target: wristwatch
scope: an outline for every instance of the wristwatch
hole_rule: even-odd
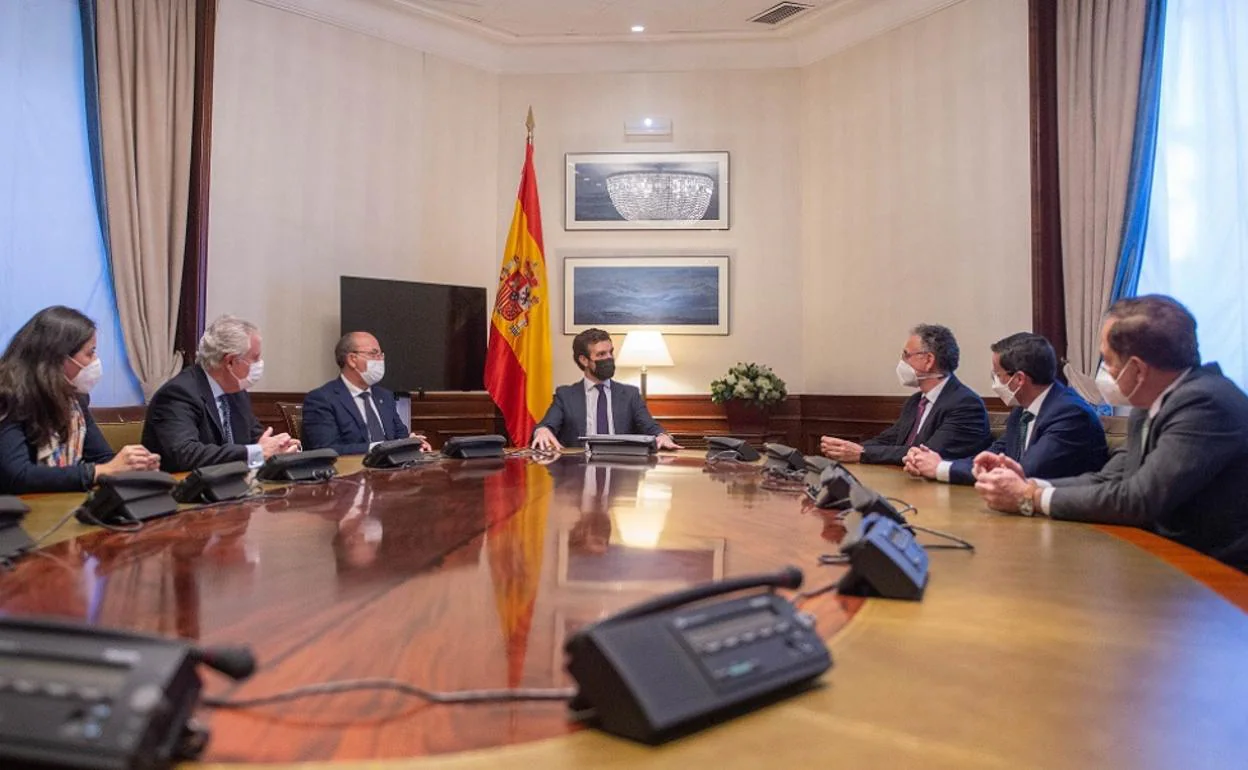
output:
[[[1029,481],[1026,486],[1025,491],[1019,502],[1019,513],[1024,516],[1034,516],[1037,512],[1037,508],[1034,502],[1035,494],[1039,487],[1034,481]]]

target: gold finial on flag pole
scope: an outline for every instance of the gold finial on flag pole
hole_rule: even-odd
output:
[[[533,139],[533,134],[535,125],[532,107],[529,106],[525,124],[527,129],[527,140],[531,143]]]

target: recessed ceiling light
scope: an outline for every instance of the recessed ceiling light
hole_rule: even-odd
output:
[[[634,33],[640,33],[645,31],[645,26],[640,24],[631,26],[631,31]]]

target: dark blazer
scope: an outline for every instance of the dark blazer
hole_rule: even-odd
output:
[[[1146,528],[1204,553],[1248,573],[1248,396],[1223,375],[1215,362],[1193,369],[1165,399],[1149,430],[1146,442],[1142,441],[1148,409],[1134,409],[1129,419],[1126,446],[1116,451],[1101,471],[1055,480],[1049,510],[1052,518]]]
[[[551,406],[535,428],[548,427],[564,447],[582,447],[581,436],[586,434],[587,419],[584,379],[573,384],[557,388]],[[650,414],[638,388],[612,380],[610,385],[612,412],[616,433],[656,435],[664,433],[663,428]]]
[[[1016,406],[1009,415],[1004,436],[989,447],[988,451],[1009,456],[1021,463],[1027,476],[1045,479],[1078,475],[1100,469],[1109,457],[1103,426],[1095,410],[1071,388],[1055,381],[1041,405],[1033,427],[1031,441],[1020,459],[1009,451],[1017,446],[1020,433],[1020,422],[1025,409]],[[966,457],[952,462],[949,478],[950,483],[975,484],[972,473],[973,457]]]
[[[936,401],[929,408],[929,412],[913,444],[905,444],[906,440],[917,419],[919,399],[924,396],[921,392],[913,394],[905,403],[900,418],[881,434],[865,442],[861,462],[868,463],[901,465],[910,446],[922,444],[949,460],[971,457],[987,448],[992,442],[987,412],[981,398],[951,374]]]
[[[366,425],[360,411],[357,400],[353,399],[341,377],[337,377],[307,394],[303,403],[302,441],[307,449],[332,448],[341,455],[367,453],[370,444]],[[374,402],[385,436],[385,441],[409,437],[411,430],[399,417],[394,394],[383,388],[375,386],[371,388]]]
[[[147,409],[142,436],[142,445],[161,456],[161,469],[167,472],[189,471],[200,467],[229,462],[249,460],[246,445],[255,443],[264,430],[253,413],[248,394],[243,392],[225,395],[230,405],[232,433],[236,443],[226,445],[216,404],[205,369],[198,365],[192,365],[167,382],[152,396]]]
[[[15,494],[87,491],[94,485],[94,465],[111,461],[115,455],[92,417],[85,397],[80,400],[84,413],[86,426],[82,459],[77,465],[66,467],[53,467],[36,464],[37,447],[28,442],[23,423],[7,420],[0,422],[0,494]]]

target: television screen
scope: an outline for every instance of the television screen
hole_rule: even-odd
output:
[[[394,391],[484,391],[484,368],[488,322],[486,289],[480,288],[343,276],[340,280],[341,328],[343,334],[353,331],[367,331],[377,337],[386,355],[386,374],[381,384]]]

